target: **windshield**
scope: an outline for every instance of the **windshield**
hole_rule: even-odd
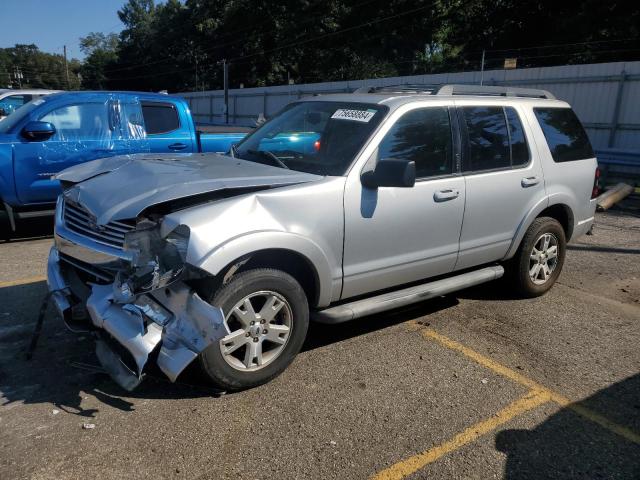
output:
[[[324,175],[340,176],[345,174],[356,155],[387,113],[388,107],[380,105],[349,102],[313,101],[292,104],[241,142],[234,150],[235,156],[243,159],[309,173]]]
[[[0,121],[0,134],[8,133],[12,130],[14,126],[20,123],[25,117],[29,116],[34,109],[45,101],[42,99],[36,99],[31,101],[19,108],[10,115]]]

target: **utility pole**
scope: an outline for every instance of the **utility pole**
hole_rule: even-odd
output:
[[[223,61],[223,72],[224,94],[224,100],[225,120],[225,124],[229,123],[228,95],[228,64],[225,58]]]
[[[195,87],[194,91],[196,91],[197,93],[198,87],[198,57],[197,53],[194,54],[195,60]]]
[[[70,85],[69,74],[67,56],[67,49],[66,45],[63,46],[64,58],[64,64],[66,80],[67,85],[67,89],[70,90]]]
[[[17,80],[19,88],[22,89],[22,82],[21,84],[23,77],[22,72],[18,66],[15,66],[14,71],[14,78]]]
[[[484,48],[482,52],[481,69],[480,86],[484,85],[483,84],[484,71],[485,61],[485,51]]]

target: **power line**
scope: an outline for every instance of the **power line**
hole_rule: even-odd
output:
[[[144,66],[156,65],[167,62],[167,59],[163,59],[150,62],[142,63],[130,66],[110,69],[106,69],[104,73],[109,73],[127,70],[137,69]],[[212,52],[221,48],[245,42],[250,36],[245,36],[230,42],[216,44],[214,47],[204,49],[199,52],[203,53]],[[221,35],[222,38],[246,31],[250,31],[254,32],[256,29],[256,25],[251,25],[253,26],[231,32],[229,32]],[[309,18],[308,19],[295,23],[299,26],[318,21],[316,18]],[[375,2],[376,0],[367,0],[351,7],[353,9]],[[269,23],[267,20],[258,24],[259,25],[264,25]],[[127,77],[130,78],[141,78],[139,77]],[[323,2],[322,1],[315,4],[317,5]]]
[[[407,15],[432,7],[436,2],[432,2],[426,5],[396,14],[368,21],[357,25],[307,39],[301,41],[289,43],[275,48],[237,57],[232,58],[228,60],[229,62],[249,58],[266,54],[319,40],[362,28]],[[184,72],[189,72],[194,70],[190,68],[151,74],[134,76],[112,79],[113,80],[124,80],[131,79],[148,78],[160,75],[166,75]]]

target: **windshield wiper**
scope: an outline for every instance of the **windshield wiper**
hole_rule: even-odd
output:
[[[287,169],[289,168],[283,161],[270,151],[265,151],[249,149],[245,151],[251,155],[252,155],[264,158],[271,162],[276,164],[276,166]]]

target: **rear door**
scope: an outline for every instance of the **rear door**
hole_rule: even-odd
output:
[[[184,109],[179,109],[176,103],[169,101],[164,102],[143,100],[141,103],[148,145],[151,152],[161,153],[174,152],[193,152],[197,151],[197,146],[195,140],[195,132],[192,132],[191,123],[188,114]]]
[[[499,260],[506,255],[518,227],[529,211],[545,197],[545,191],[541,163],[534,153],[522,120],[525,116],[516,107],[486,104],[477,101],[466,105],[464,101],[456,101],[463,146],[462,168],[466,187],[466,202],[460,242],[460,250],[455,270],[462,269]]]

